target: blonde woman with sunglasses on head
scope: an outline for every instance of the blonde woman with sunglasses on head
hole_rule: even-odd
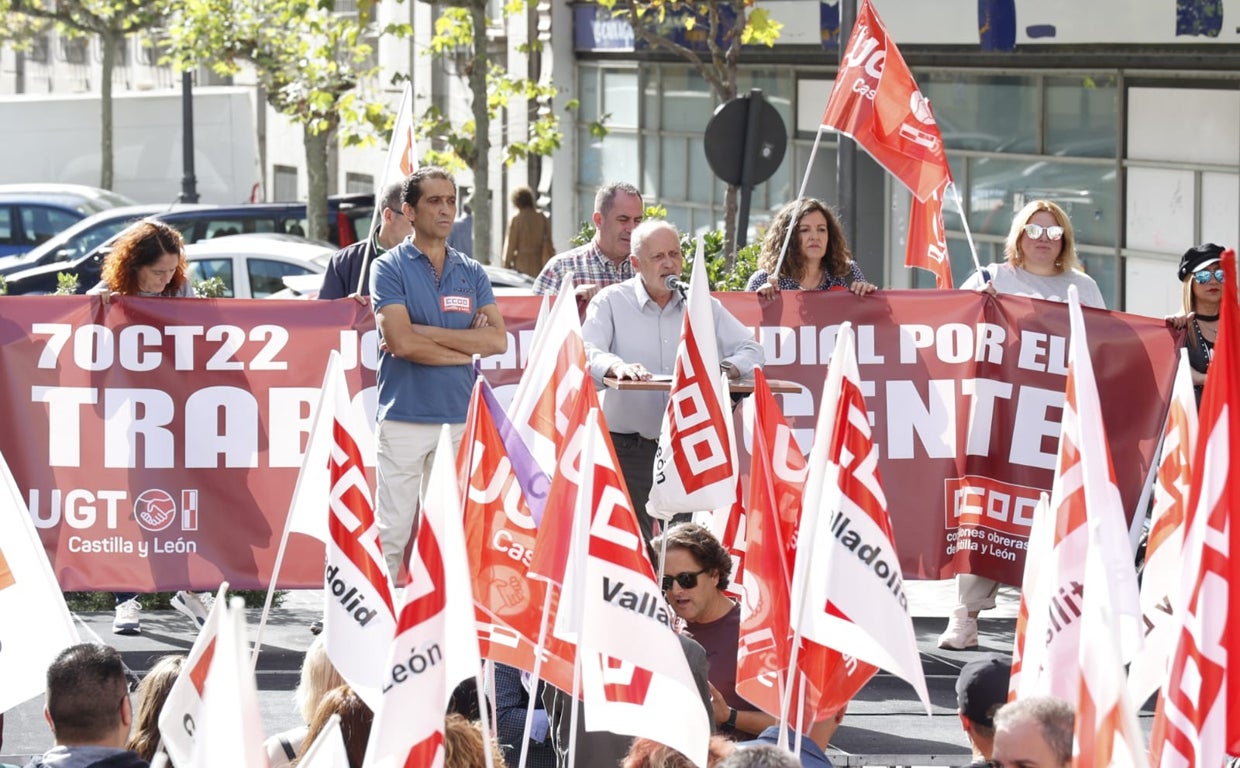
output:
[[[1055,203],[1044,200],[1034,200],[1023,207],[1015,216],[1005,244],[1006,261],[983,269],[969,277],[960,288],[983,291],[992,295],[1002,294],[1017,295],[1062,302],[1067,302],[1069,286],[1076,285],[1082,306],[1105,309],[1104,301],[1095,281],[1081,270],[1076,254],[1072,226],[1067,214]],[[999,582],[974,574],[957,574],[957,604],[938,643],[940,649],[963,650],[978,646],[977,617],[981,610],[994,608]]]
[[[1027,204],[1015,216],[1005,244],[1006,261],[974,273],[960,288],[980,290],[993,294],[1010,294],[1066,302],[1069,285],[1076,284],[1083,306],[1105,308],[1104,301],[1095,281],[1081,270],[1076,253],[1072,225],[1066,213],[1055,202],[1036,200]]]

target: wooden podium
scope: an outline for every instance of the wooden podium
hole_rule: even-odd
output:
[[[635,391],[668,391],[671,387],[671,376],[656,378],[648,381],[622,380],[612,377],[604,377],[603,382],[608,389]],[[801,385],[795,382],[767,378],[767,385],[772,392],[778,394],[800,393],[802,389]],[[731,393],[735,395],[746,395],[754,392],[753,378],[747,379],[743,378],[729,384]]]

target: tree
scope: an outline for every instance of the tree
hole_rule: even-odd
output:
[[[768,11],[757,6],[756,0],[598,0],[599,4],[630,23],[637,38],[653,49],[664,50],[688,61],[710,86],[717,105],[737,98],[739,62],[743,45],[761,44],[771,47],[778,38],[782,25],[772,19]],[[730,265],[734,260],[738,188],[727,184],[725,195],[724,251]],[[668,33],[673,26],[682,26],[689,32],[698,31],[705,44],[705,52],[679,43]]]
[[[302,126],[309,191],[307,207],[308,237],[327,240],[327,163],[329,142],[338,138],[347,145],[368,145],[389,134],[395,118],[383,103],[366,98],[365,89],[375,83],[378,69],[372,59],[373,48],[364,38],[370,30],[373,2],[359,2],[357,12],[336,12],[334,0],[183,0],[170,27],[172,56],[182,70],[205,63],[221,75],[236,75],[245,62],[251,65],[271,107]],[[412,32],[408,25],[396,24],[377,32],[406,38]]]
[[[100,186],[110,190],[114,184],[112,82],[117,52],[129,36],[137,32],[158,28],[165,22],[171,4],[170,0],[46,0],[0,0],[0,17],[5,29],[3,36],[12,38],[19,46],[25,34],[38,31],[40,21],[54,24],[58,34],[71,38],[98,36],[101,46],[101,140],[100,157],[101,167]]]
[[[420,138],[430,139],[434,147],[424,158],[429,162],[453,168],[473,168],[475,186],[472,196],[474,231],[474,257],[485,263],[491,262],[491,197],[489,184],[490,124],[515,102],[524,102],[531,114],[528,136],[521,137],[505,136],[502,160],[506,166],[534,155],[547,155],[560,147],[562,136],[557,119],[550,109],[550,103],[557,93],[556,87],[513,75],[491,59],[487,46],[486,0],[422,0],[430,5],[443,6],[430,47],[433,53],[446,60],[451,52],[470,51],[459,73],[467,78],[471,99],[472,120],[456,127],[438,107],[431,106],[419,118],[415,128]],[[504,8],[505,14],[525,11],[528,0],[511,0]]]

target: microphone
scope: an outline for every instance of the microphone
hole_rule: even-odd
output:
[[[667,275],[665,278],[665,285],[669,291],[676,291],[681,295],[682,300],[687,298],[687,293],[689,285],[680,280],[676,275]]]

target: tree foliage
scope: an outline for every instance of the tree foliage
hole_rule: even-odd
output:
[[[483,0],[423,0],[441,8],[428,49],[448,65],[446,71],[453,72],[453,63],[457,64],[455,74],[467,80],[471,98],[472,119],[457,124],[439,107],[430,106],[414,121],[417,137],[431,141],[431,148],[423,158],[426,162],[458,170],[467,167],[473,169],[475,188],[472,198],[474,229],[474,256],[485,262],[490,260],[491,199],[489,185],[490,122],[501,119],[506,109],[522,109],[529,113],[527,134],[523,136],[504,134],[501,144],[501,160],[506,167],[534,156],[547,156],[561,146],[562,136],[558,118],[550,107],[558,90],[553,86],[514,74],[490,58],[485,41],[487,3]],[[509,0],[503,9],[505,15],[526,11],[528,0]],[[525,52],[532,51],[537,44],[528,44]]]
[[[270,106],[303,128],[309,188],[307,219],[311,238],[327,239],[327,144],[336,138],[347,145],[368,145],[389,134],[396,118],[377,97],[377,70],[369,37],[374,34],[404,37],[412,33],[408,25],[394,24],[379,30],[372,28],[373,2],[359,2],[357,12],[336,12],[334,0],[181,0],[178,13],[169,27],[172,59],[182,70],[204,64],[225,77],[238,74],[245,64],[250,64]]]
[[[13,40],[16,47],[28,46],[34,36],[53,25],[59,35],[69,38],[98,37],[101,47],[101,76],[100,187],[111,189],[114,185],[112,80],[118,50],[132,34],[161,27],[165,22],[173,4],[172,0],[0,0],[0,37]]]
[[[636,37],[652,49],[666,51],[689,62],[697,73],[709,84],[718,105],[738,97],[740,59],[744,45],[774,46],[783,25],[772,18],[768,10],[760,7],[756,0],[598,0],[598,4],[628,21]],[[737,206],[737,187],[728,184],[725,197],[725,223],[723,248],[730,265],[734,248]],[[689,34],[703,41],[705,50],[684,45],[669,33],[673,27],[681,27]]]

